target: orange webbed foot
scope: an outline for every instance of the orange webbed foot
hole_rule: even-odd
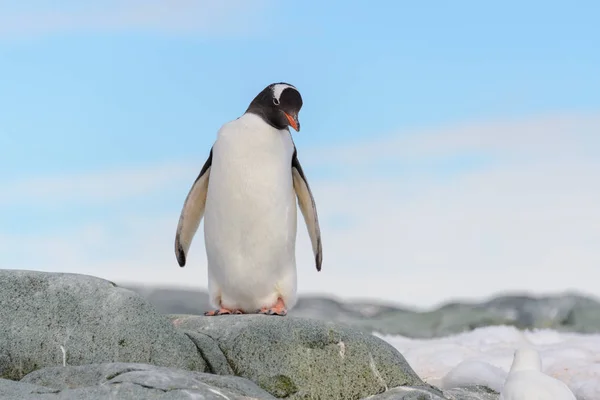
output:
[[[243,312],[239,310],[232,310],[225,308],[221,307],[220,309],[205,312],[204,315],[207,316],[217,316],[226,315],[239,314],[243,314]]]
[[[274,306],[270,307],[264,307],[257,311],[258,314],[271,315],[283,316],[287,315],[287,310],[285,305],[282,299],[280,297]]]

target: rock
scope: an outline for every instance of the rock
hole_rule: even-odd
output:
[[[499,393],[495,391],[484,386],[467,386],[465,387],[460,387],[447,390],[443,392],[445,397],[451,400],[499,400]]]
[[[174,369],[144,364],[122,363],[110,363],[68,367],[50,367],[32,372],[14,385],[22,385],[33,388],[45,387],[56,392],[51,395],[39,396],[40,399],[103,399],[109,398],[120,399],[194,399],[198,398],[210,400],[237,399],[255,399],[274,400],[275,398],[248,380],[233,376],[222,376],[205,373]]]
[[[210,304],[208,293],[206,291],[183,288],[158,287],[138,285],[123,285],[123,286],[136,292],[141,295],[157,308],[158,311],[165,314],[178,314],[201,315],[207,310],[213,308]]]
[[[229,315],[220,317],[182,316],[172,316],[174,325],[187,332],[207,335],[217,342],[233,372],[237,375],[250,379],[275,397],[293,399],[313,398],[318,399],[358,399],[381,392],[391,387],[406,385],[422,385],[423,383],[399,352],[385,341],[370,335],[328,322],[288,317],[283,318],[259,315]]]
[[[561,330],[572,331],[592,334],[600,332],[600,308],[597,304],[589,303],[587,304],[577,304],[570,310],[562,322]]]
[[[67,365],[78,365],[108,362],[137,362],[191,370],[206,371],[206,365],[193,342],[183,333],[174,328],[167,318],[156,310],[138,294],[101,279],[84,275],[12,270],[0,270],[0,378],[19,379],[32,371],[46,366]]]
[[[586,333],[600,333],[600,302],[594,299],[574,294],[563,294],[554,296],[534,297],[520,295],[500,296],[482,303],[457,302],[444,305],[434,310],[423,312],[394,305],[387,305],[376,302],[344,302],[325,297],[311,296],[301,296],[296,306],[290,311],[289,316],[308,318],[340,323],[368,333],[374,332],[382,334],[401,335],[413,338],[429,338],[445,336],[492,325],[511,325],[521,329],[549,328],[564,331]],[[207,293],[202,290],[156,287],[132,286],[131,288],[139,292],[162,312],[169,314],[191,314],[200,315],[209,308]]]
[[[464,320],[454,319],[452,323],[441,323],[426,313],[416,314],[408,310],[365,303],[346,306],[340,302],[323,313],[333,320],[343,314],[342,323],[289,316],[284,318],[260,315],[236,315],[217,317],[162,314],[138,294],[101,279],[84,275],[12,270],[0,270],[0,399],[81,400],[104,399],[231,399],[362,399],[368,396],[373,399],[496,400],[498,394],[486,388],[459,388],[443,391],[422,382],[400,353],[392,345],[366,332],[382,321],[391,325],[400,314],[414,331],[440,330]],[[593,304],[588,304],[584,310],[567,314],[574,323],[582,323],[580,316],[593,310]],[[321,299],[305,304],[304,311],[319,306]],[[462,307],[447,306],[460,314]],[[360,325],[361,331],[344,325]]]
[[[52,389],[28,383],[23,383],[5,379],[0,379],[0,399],[5,400],[15,400],[32,399],[39,395],[44,394],[58,393],[60,391]]]
[[[206,334],[199,332],[183,331],[192,341],[197,346],[198,350],[205,361],[207,365],[207,372],[222,375],[234,375],[234,372],[230,366],[225,356],[219,347],[218,342]]]
[[[364,400],[437,400],[448,400],[443,397],[443,393],[435,388],[427,386],[408,386],[406,387],[395,387],[386,391],[383,393],[368,397]]]
[[[476,386],[455,388],[447,391],[441,391],[436,388],[429,386],[413,386],[411,387],[396,387],[378,395],[367,397],[368,400],[499,400],[499,394],[493,390],[480,386]]]

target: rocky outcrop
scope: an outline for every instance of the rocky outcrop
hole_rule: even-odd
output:
[[[110,398],[119,399],[201,399],[222,400],[226,398],[233,400],[252,399],[276,400],[275,398],[248,380],[234,376],[221,376],[212,374],[181,370],[142,364],[110,363],[108,364],[95,364],[73,367],[51,367],[36,371],[23,378],[21,382],[25,389],[34,392],[40,388],[53,391],[35,397],[41,399],[105,399]]]
[[[138,294],[101,279],[82,275],[0,270],[0,399],[83,400],[108,399],[261,399],[361,399],[371,396],[375,399],[407,399],[411,398],[443,400],[486,400],[497,399],[467,388],[443,392],[422,382],[401,354],[386,342],[370,334],[337,323],[304,318],[255,315],[230,315],[218,317],[161,314]]]
[[[435,388],[426,386],[418,386],[413,387],[399,387],[393,388],[381,394],[368,397],[364,400],[454,400],[499,400],[499,394],[487,388],[479,386],[464,387],[451,389],[443,392]]]
[[[19,400],[30,399],[34,400],[37,399],[52,398],[51,396],[57,397],[55,396],[61,391],[27,383],[14,381],[0,378],[0,399],[7,400]]]
[[[72,274],[56,274],[28,271],[0,270],[0,378],[19,379],[30,372],[47,366],[66,365],[79,365],[108,362],[133,362],[200,371],[205,371],[206,365],[194,345],[186,335],[174,328],[167,318],[136,293],[116,286],[110,282],[95,277]]]
[[[331,323],[290,317],[278,318],[261,315],[233,315],[220,318],[189,316],[172,316],[174,325],[185,332],[209,336],[222,352],[235,375],[250,379],[275,396],[291,399],[319,398],[326,399],[357,399],[397,386],[423,384],[420,379],[397,350],[387,343],[373,336]],[[206,358],[209,365],[215,364],[211,358]]]
[[[414,338],[430,338],[450,335],[490,325],[511,325],[521,329],[540,329],[549,328],[561,331],[588,333],[600,333],[600,301],[574,294],[566,294],[557,296],[533,297],[520,295],[502,296],[480,303],[449,303],[431,311],[418,311],[397,306],[366,302],[344,302],[324,297],[301,297],[295,307],[289,312],[290,316],[314,319],[340,323],[362,331],[393,335],[401,335]],[[162,312],[168,314],[200,314],[210,308],[206,293],[201,290],[132,286],[133,290],[138,291]]]
[[[168,368],[142,364],[110,363],[70,367],[49,367],[31,373],[18,382],[0,379],[0,397],[4,400],[57,400],[138,399],[176,400],[191,399],[224,400],[275,400],[276,398],[247,379],[234,376],[223,376]],[[391,388],[382,393],[364,398],[371,400],[498,400],[498,394],[486,388],[478,387],[470,387],[454,389],[443,392],[431,386],[419,386]],[[333,398],[345,399],[353,397],[336,397],[330,392],[323,396],[309,396],[304,398],[326,399]]]

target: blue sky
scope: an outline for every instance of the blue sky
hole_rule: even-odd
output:
[[[590,224],[600,216],[590,202],[598,195],[582,177],[599,178],[600,52],[599,4],[592,2],[506,2],[495,4],[472,1],[426,3],[382,1],[377,2],[173,1],[91,2],[0,1],[0,148],[0,181],[5,189],[0,196],[0,267],[84,272],[112,279],[206,285],[202,235],[195,239],[193,265],[180,271],[172,254],[172,235],[181,204],[222,123],[240,116],[256,93],[271,82],[286,81],[298,86],[303,96],[302,131],[293,135],[313,186],[324,224],[325,278],[301,265],[300,290],[326,292],[341,296],[371,296],[380,293],[342,279],[360,275],[364,267],[342,265],[376,251],[383,256],[371,283],[423,273],[410,290],[392,287],[382,291],[384,299],[425,305],[452,297],[484,296],[503,289],[539,289],[527,283],[509,286],[513,279],[471,290],[457,287],[415,297],[412,293],[433,273],[457,278],[465,271],[475,270],[488,280],[495,253],[512,254],[528,263],[506,259],[515,269],[546,270],[563,257],[581,260],[583,277],[600,258],[592,245],[600,240],[600,232]],[[374,244],[358,245],[352,257],[340,256],[352,239],[361,244],[371,206],[387,199],[398,200],[379,207],[379,213],[407,213],[416,204],[426,204],[439,196],[446,200],[402,217],[407,235],[416,241],[420,229],[448,230],[448,237],[427,233],[412,246],[434,253],[451,244],[450,236],[464,238],[464,253],[474,246],[488,250],[475,260],[462,253],[439,261],[403,256],[402,236],[394,237],[395,228],[387,225],[372,226],[375,232],[392,231]],[[505,189],[506,199],[533,197],[505,211],[513,226],[475,225],[476,233],[452,231],[461,218],[483,219],[468,204],[484,194],[475,178]],[[520,241],[509,233],[522,228],[512,209],[530,216],[542,209],[539,202],[549,202],[547,213],[526,225],[573,233],[568,237],[545,238],[536,231]],[[592,289],[560,276],[538,290]],[[487,205],[481,214],[490,219],[499,209],[492,189],[478,204]],[[554,168],[563,180],[536,186]],[[509,172],[521,177],[532,174],[529,187],[517,185]],[[310,259],[310,246],[298,246],[299,260]],[[564,245],[564,253],[551,257],[542,250]],[[336,201],[344,201],[347,210],[339,212]],[[305,241],[303,225],[299,225],[299,241]],[[479,243],[489,233],[492,244]],[[330,287],[341,280],[348,288]],[[459,220],[444,220],[454,212]],[[451,198],[459,192],[467,198]]]

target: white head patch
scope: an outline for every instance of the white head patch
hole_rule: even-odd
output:
[[[280,97],[283,91],[288,88],[292,88],[296,90],[298,90],[293,86],[288,84],[280,83],[279,84],[275,84],[272,89],[274,98],[278,101],[280,100]]]

